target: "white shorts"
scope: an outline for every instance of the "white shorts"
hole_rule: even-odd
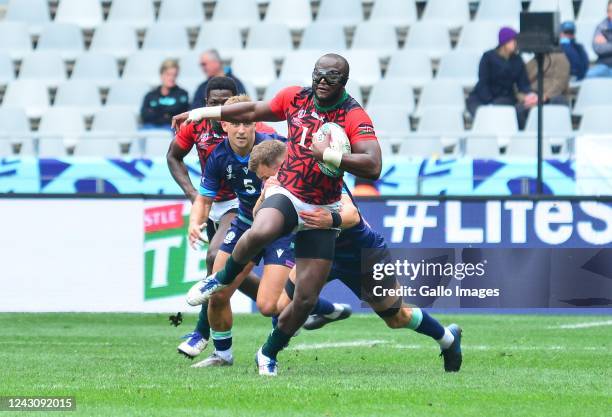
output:
[[[282,194],[289,198],[298,214],[298,223],[297,228],[293,230],[294,233],[303,230],[309,230],[310,228],[306,227],[303,220],[299,215],[299,211],[312,210],[319,208],[323,208],[332,211],[340,212],[341,206],[341,201],[339,200],[333,203],[324,205],[318,205],[306,203],[302,201],[285,188],[276,184],[266,191],[265,198],[269,197],[276,194]]]
[[[209,214],[209,219],[217,223],[220,221],[223,216],[229,211],[233,209],[238,209],[239,203],[238,197],[234,199],[220,202],[213,202]]]

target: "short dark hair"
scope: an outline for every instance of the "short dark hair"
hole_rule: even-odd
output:
[[[233,96],[237,95],[237,88],[236,84],[232,78],[224,76],[211,77],[208,81],[206,91],[206,98],[208,98],[211,91],[216,90],[229,90]]]

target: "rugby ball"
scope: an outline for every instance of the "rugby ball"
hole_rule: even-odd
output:
[[[337,124],[332,122],[329,122],[322,125],[313,136],[313,141],[317,141],[319,142],[323,141],[327,133],[331,133],[330,147],[335,150],[339,151],[343,154],[351,154],[351,147],[350,142],[343,128]],[[343,174],[343,170],[328,164],[323,161],[318,161],[318,165],[322,173],[331,177],[341,177]]]

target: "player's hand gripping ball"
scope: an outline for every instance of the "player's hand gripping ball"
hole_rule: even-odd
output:
[[[330,148],[343,154],[351,154],[351,147],[350,142],[343,128],[335,123],[329,122],[322,125],[313,136],[313,144],[318,143],[325,142],[327,137],[329,137],[329,146]],[[337,167],[323,161],[318,162],[319,167],[323,174],[332,177],[341,177],[344,171]]]

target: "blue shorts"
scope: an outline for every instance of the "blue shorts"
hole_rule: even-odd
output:
[[[291,234],[282,237],[273,242],[255,256],[252,260],[257,266],[263,258],[264,265],[282,265],[291,268],[295,265],[294,252],[294,239],[295,235]],[[252,226],[237,216],[233,220],[229,229],[219,249],[231,254],[239,238]]]

